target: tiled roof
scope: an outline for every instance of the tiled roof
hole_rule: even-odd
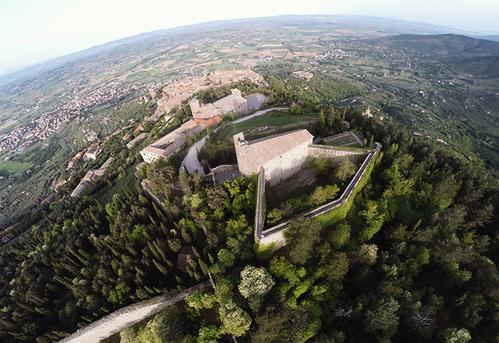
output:
[[[254,166],[260,166],[273,159],[285,153],[299,145],[306,142],[310,142],[314,136],[304,129],[268,137],[261,139],[248,142],[247,144],[240,147],[244,155],[244,159],[251,162]]]

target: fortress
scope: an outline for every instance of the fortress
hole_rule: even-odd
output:
[[[338,198],[300,215],[309,218],[316,218],[341,207],[349,208],[352,203],[348,201],[361,189],[367,180],[377,155],[381,149],[381,144],[375,143],[373,149],[359,149],[313,144],[313,136],[308,130],[297,130],[247,142],[242,132],[233,136],[239,170],[242,175],[248,176],[254,174],[258,175],[257,195],[255,213],[255,240],[261,249],[274,249],[286,244],[284,232],[289,228],[289,222],[285,221],[269,228],[265,228],[266,214],[266,184],[274,186],[289,178],[301,170],[309,157],[324,157],[336,162],[348,156],[364,156],[363,161],[353,177]],[[338,216],[342,216],[342,212],[338,212]]]
[[[292,176],[302,169],[308,158],[321,156],[331,159],[342,156],[355,155],[364,155],[366,151],[340,149],[322,145],[313,144],[314,137],[307,129],[302,129],[251,141],[246,140],[242,132],[233,136],[239,170],[243,175],[247,176],[260,173],[260,169],[264,169],[265,180],[273,187]]]
[[[313,135],[306,130],[300,130],[287,133],[281,134],[262,139],[249,142],[245,140],[243,133],[239,133],[233,136],[239,169],[242,174],[248,176],[254,173],[258,174],[261,168],[265,169],[265,178],[271,185],[275,185],[288,178],[300,170],[305,162],[309,154],[309,147],[313,141]]]

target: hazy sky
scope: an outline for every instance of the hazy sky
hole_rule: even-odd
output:
[[[289,14],[345,14],[370,15],[425,22],[462,29],[491,33],[499,33],[499,0],[134,0],[0,0],[0,75],[16,68],[84,49],[102,43],[143,32],[214,20]]]

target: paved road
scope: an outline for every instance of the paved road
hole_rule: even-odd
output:
[[[198,157],[198,153],[202,148],[207,140],[208,136],[204,136],[201,140],[197,141],[189,150],[187,154],[182,163],[182,164],[186,169],[189,174],[197,172],[201,175],[204,175],[204,169],[200,162]]]
[[[122,308],[79,330],[59,342],[64,343],[96,343],[111,336],[116,333],[157,313],[169,306],[181,301],[187,296],[193,293],[211,288],[209,280],[202,283],[187,289],[175,295],[171,296],[165,295],[156,297],[149,300],[145,301]]]

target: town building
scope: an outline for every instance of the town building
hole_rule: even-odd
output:
[[[232,89],[231,94],[212,103],[204,104],[200,104],[198,99],[194,98],[189,103],[193,117],[195,122],[207,126],[212,126],[221,121],[221,116],[227,114],[232,113],[236,115],[242,115],[248,113],[247,100],[241,95],[241,91],[237,89]]]
[[[242,174],[247,176],[259,172],[262,167],[265,171],[265,178],[271,185],[275,185],[292,176],[302,168],[308,157],[309,153],[309,147],[313,142],[313,135],[304,129],[276,135],[252,141],[246,141],[242,132],[233,136],[236,152],[239,170]]]
[[[83,158],[83,160],[87,161],[92,160],[96,160],[98,155],[101,153],[102,149],[101,147],[96,144],[92,144],[87,150],[84,155]]]
[[[146,133],[141,133],[129,142],[126,145],[127,149],[131,149],[137,145],[137,144],[141,142],[146,138],[148,134]]]
[[[86,175],[82,178],[80,182],[76,187],[71,194],[71,197],[80,197],[83,192],[102,178],[105,174],[109,166],[112,162],[114,160],[113,157],[109,157],[101,166],[100,168],[88,171]]]
[[[267,102],[268,98],[266,95],[259,93],[253,93],[255,94],[250,94],[245,97],[247,101],[247,110],[249,114],[258,110]]]
[[[160,159],[167,159],[182,149],[186,142],[186,138],[193,136],[200,132],[204,129],[204,126],[197,123],[193,120],[189,120],[178,128],[166,135],[140,151],[141,156],[146,163],[152,163]]]

